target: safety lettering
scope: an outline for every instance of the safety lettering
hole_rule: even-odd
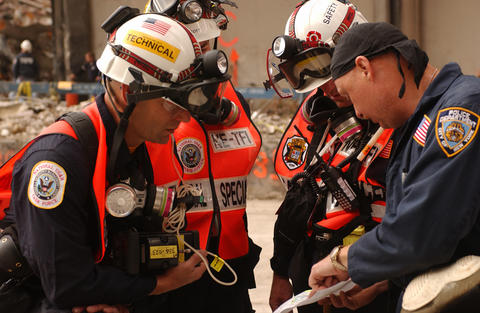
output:
[[[330,24],[331,18],[332,20],[333,15],[335,12],[338,5],[334,2],[333,1],[327,9],[323,20],[323,23],[328,24]]]
[[[144,33],[135,31],[129,31],[124,38],[124,42],[131,45],[135,46],[148,51],[157,55],[173,63],[175,63],[180,51],[179,49],[161,40],[155,38]]]

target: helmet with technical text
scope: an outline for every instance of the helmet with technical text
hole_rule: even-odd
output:
[[[212,50],[202,54],[199,43],[192,33],[185,26],[174,19],[158,14],[139,14],[139,11],[128,7],[120,7],[101,27],[109,34],[107,44],[97,63],[98,68],[105,76],[129,86],[129,96],[137,102],[154,98],[165,98],[179,105],[193,113],[200,112],[216,105],[221,100],[224,87],[230,77],[228,73],[228,61],[226,55],[222,51]]]
[[[266,88],[272,87],[280,97],[285,98],[293,96],[293,90],[302,93],[309,92],[322,85],[331,79],[330,67],[332,52],[341,35],[356,24],[368,22],[362,14],[353,4],[346,0],[304,0],[296,6],[287,21],[284,34],[275,38],[267,54],[267,72],[269,80],[264,83]]]
[[[176,19],[185,24],[196,37],[200,41],[204,41],[216,38],[220,36],[222,30],[226,29],[229,22],[227,15],[222,5],[228,5],[237,8],[236,2],[226,0],[149,0],[145,7],[145,12],[150,13],[159,13],[167,15]]]

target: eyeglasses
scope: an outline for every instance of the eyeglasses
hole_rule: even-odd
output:
[[[168,112],[172,114],[175,114],[183,112],[188,112],[185,108],[180,105],[173,102],[167,99],[163,98],[162,99],[162,104],[164,109]]]

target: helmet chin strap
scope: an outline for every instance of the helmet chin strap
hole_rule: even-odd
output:
[[[108,96],[113,108],[117,114],[117,115],[120,119],[123,113],[118,110],[116,106],[117,101],[118,103],[116,96],[112,93],[111,88],[112,88],[110,84],[108,83],[112,80],[105,75],[102,75],[103,79],[103,85],[105,86],[106,92]],[[114,100],[115,98],[115,102]]]
[[[110,184],[115,183],[117,179],[114,174],[115,172],[115,167],[122,142],[124,141],[125,134],[129,123],[129,118],[135,107],[136,103],[132,98],[128,97],[128,88],[122,88],[122,95],[126,101],[127,105],[123,113],[118,110],[116,106],[118,103],[113,101],[111,92],[107,87],[107,93],[109,97],[113,107],[117,114],[120,119],[118,123],[114,134],[113,141],[110,153],[110,157],[107,166],[107,177]],[[116,101],[115,95],[113,97]]]

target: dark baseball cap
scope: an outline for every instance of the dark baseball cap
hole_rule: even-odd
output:
[[[396,27],[391,24],[383,22],[365,23],[359,24],[351,28],[344,33],[335,47],[331,63],[331,68],[332,78],[336,79],[346,74],[355,67],[355,60],[357,56],[364,56],[370,59],[382,54],[389,52],[394,52],[399,60],[399,54],[409,63],[409,69],[413,67],[415,82],[418,88],[419,84],[429,60],[427,55],[418,45],[415,40],[410,40]],[[405,84],[403,82],[399,95],[400,99],[403,96]],[[404,77],[399,61],[398,66],[401,76]]]

